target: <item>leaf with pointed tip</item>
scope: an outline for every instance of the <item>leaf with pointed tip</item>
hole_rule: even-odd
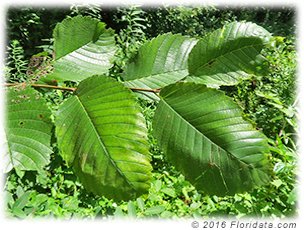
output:
[[[167,33],[159,36],[145,43],[139,50],[133,61],[128,64],[123,74],[123,77],[125,81],[125,85],[129,87],[151,89],[157,89],[176,82],[182,79],[188,75],[188,68],[187,64],[188,56],[193,46],[196,44],[197,40],[189,37],[176,34]],[[145,92],[139,92],[142,94],[154,98],[153,93]]]
[[[221,29],[219,29],[207,35],[199,41],[193,48],[190,54],[188,63],[189,67],[189,76],[187,80],[215,86],[226,85],[234,85],[238,83],[240,79],[244,79],[249,78],[251,74],[257,74],[265,72],[265,67],[263,64],[266,60],[260,53],[265,44],[268,42],[271,36],[270,33],[263,28],[253,23],[247,22],[234,22],[226,25]]]
[[[105,24],[97,20],[90,17],[77,16],[72,18],[68,18],[57,24],[54,30],[53,37],[54,35],[54,49],[55,53],[54,72],[49,75],[43,80],[48,80],[52,79],[64,81],[68,80],[71,81],[80,81],[95,74],[103,74],[108,72],[108,70],[112,65],[110,62],[116,52],[115,39],[114,41],[113,31],[105,28]]]
[[[140,107],[136,103],[134,96],[130,90],[125,88],[122,84],[112,79],[105,76],[93,76],[81,82],[73,97],[70,98],[61,105],[56,116],[56,133],[58,140],[58,145],[62,156],[69,166],[72,166],[75,172],[78,176],[86,189],[98,195],[104,195],[109,198],[119,199],[132,199],[147,191],[150,186],[151,171],[150,158],[147,139],[147,131],[144,118],[140,111]]]
[[[268,180],[270,170],[266,154],[268,150],[267,138],[261,133],[254,129],[251,124],[242,119],[242,114],[240,109],[236,103],[230,98],[226,96],[222,92],[194,83],[177,83],[168,86],[161,90],[161,99],[155,112],[153,123],[153,127],[154,135],[157,139],[161,148],[164,152],[170,162],[175,165],[196,188],[209,194],[213,194],[221,196],[226,195],[232,195],[239,192],[249,191],[256,186],[265,184]]]
[[[6,158],[8,159],[7,172],[13,168],[17,170],[34,170],[39,171],[50,162],[50,155],[52,151],[50,146],[52,123],[50,117],[51,113],[46,104],[45,100],[33,89],[29,87],[24,89],[22,88],[12,87],[7,89],[7,108],[6,131],[6,135],[8,150]]]

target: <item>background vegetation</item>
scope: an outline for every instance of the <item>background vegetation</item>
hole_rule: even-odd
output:
[[[67,218],[78,217],[94,218],[100,216],[158,217],[162,218],[177,217],[195,217],[219,215],[231,216],[284,217],[296,215],[296,175],[297,157],[295,140],[297,127],[296,118],[296,85],[295,12],[293,8],[245,8],[187,7],[183,6],[150,8],[137,7],[104,9],[94,5],[88,6],[74,5],[69,8],[35,8],[29,7],[9,8],[7,15],[7,58],[5,75],[7,82],[21,82],[39,78],[52,70],[52,31],[56,24],[65,18],[78,15],[89,15],[102,21],[116,31],[116,41],[119,48],[116,54],[110,74],[113,78],[120,78],[120,74],[126,63],[136,52],[139,46],[146,40],[166,32],[179,33],[196,37],[200,37],[228,22],[245,20],[254,22],[270,31],[276,38],[271,47],[263,51],[269,61],[270,71],[267,75],[250,79],[232,87],[221,87],[224,91],[238,102],[245,112],[247,118],[253,122],[257,128],[262,130],[269,139],[274,173],[271,184],[248,193],[224,197],[210,196],[200,193],[170,165],[164,161],[164,156],[157,147],[155,139],[149,134],[150,150],[152,155],[153,179],[149,193],[128,202],[116,203],[103,197],[98,197],[86,192],[72,171],[65,164],[58,152],[55,140],[53,142],[53,153],[51,162],[42,173],[15,171],[8,173],[5,184],[7,215],[22,218],[30,216],[50,216]],[[55,107],[71,94],[59,91],[40,90],[42,95]],[[155,103],[139,100],[146,118],[149,131],[151,134],[151,121],[155,108]]]

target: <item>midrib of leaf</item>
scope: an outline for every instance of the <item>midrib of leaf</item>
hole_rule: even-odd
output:
[[[133,185],[127,178],[124,174],[119,168],[116,164],[114,160],[112,158],[103,142],[101,137],[95,127],[94,123],[85,107],[84,106],[80,98],[77,95],[75,96],[79,102],[88,119],[90,124],[94,131],[96,135],[100,145],[104,151],[106,155],[114,167],[119,173],[123,179],[127,182],[134,191],[136,191],[136,190]]]
[[[179,117],[186,123],[191,127],[197,131],[199,133],[213,144],[228,154],[235,160],[246,165],[248,165],[249,164],[241,160],[235,156],[230,152],[226,150],[211,140],[200,131],[194,126],[183,117],[177,112],[162,98],[161,97],[162,102],[167,106],[168,106],[170,110],[172,110],[174,114],[175,114]]]
[[[187,68],[182,68],[184,69],[172,70],[159,73],[151,74],[150,74],[146,76],[139,78],[126,81],[124,82],[127,83],[131,83],[137,81],[142,82],[144,84],[142,81],[144,80],[148,80],[148,82],[150,78],[151,79],[155,76],[168,74],[173,73],[177,73],[177,71],[179,75],[179,72],[187,71]],[[187,76],[186,74],[183,78]],[[147,86],[146,83],[145,85]],[[148,87],[150,88],[149,85]]]
[[[256,48],[254,47],[261,45],[259,44],[253,44],[251,45],[243,46],[243,47],[230,51],[224,53],[216,57],[209,60],[207,60],[209,61],[205,63],[197,68],[195,72],[199,71],[207,66],[209,62],[214,61],[230,53],[231,53],[235,52],[240,51],[245,48]]]

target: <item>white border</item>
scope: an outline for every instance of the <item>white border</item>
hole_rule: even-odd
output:
[[[300,106],[299,110],[300,118],[298,122],[300,129],[300,136],[298,141],[299,147],[298,153],[300,160],[298,164],[298,171],[300,183],[298,194],[298,203],[300,210],[298,217],[296,219],[290,218],[276,221],[281,222],[297,222],[297,229],[303,228],[303,191],[303,146],[302,142],[303,123],[301,114],[303,113],[304,94],[303,90],[304,80],[302,76],[304,72],[302,63],[304,59],[303,51],[304,31],[304,10],[301,3],[304,0],[291,0],[287,1],[279,0],[263,0],[262,4],[256,0],[249,0],[245,1],[237,0],[220,0],[192,1],[186,0],[182,1],[172,0],[150,0],[146,1],[142,0],[126,0],[122,1],[108,0],[98,1],[94,0],[84,1],[72,1],[68,0],[62,1],[57,0],[47,1],[38,0],[24,1],[16,1],[2,0],[0,3],[0,43],[1,75],[3,75],[4,59],[4,50],[6,42],[5,31],[6,11],[8,6],[24,6],[65,7],[75,3],[82,4],[102,4],[109,7],[127,5],[143,5],[151,7],[163,4],[168,5],[176,5],[180,4],[185,5],[200,5],[229,6],[234,7],[242,5],[249,6],[259,6],[272,7],[285,5],[286,6],[296,7],[298,16],[297,20],[298,32],[297,44],[298,56],[298,72],[297,76],[298,82],[298,94]],[[32,229],[54,228],[58,227],[63,229],[76,228],[82,229],[96,227],[99,229],[142,229],[146,228],[161,229],[193,229],[190,224],[192,219],[162,220],[150,219],[132,220],[128,219],[118,220],[76,220],[71,221],[51,219],[45,218],[29,220],[13,220],[5,218],[3,211],[4,207],[3,202],[3,186],[4,182],[1,178],[0,201],[0,225],[1,229],[7,228],[10,229]],[[3,144],[5,139],[5,135],[3,130],[4,120],[4,95],[2,90],[0,96],[0,150],[4,150]],[[0,163],[0,173],[3,174],[4,168],[1,160]],[[268,219],[256,219],[263,223]],[[0,84],[5,81],[2,76]],[[275,223],[274,220],[270,219],[268,221]],[[247,219],[241,219],[243,223]],[[6,152],[0,151],[1,155]],[[196,220],[201,223],[203,220]],[[224,228],[228,230],[233,228]],[[201,225],[198,229],[202,229]],[[224,218],[223,220],[230,220]],[[4,88],[0,87],[1,90]]]

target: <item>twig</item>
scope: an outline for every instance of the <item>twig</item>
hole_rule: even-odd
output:
[[[65,87],[51,85],[41,84],[28,84],[31,86],[35,88],[45,88],[56,89],[61,90],[70,91],[74,92],[76,89],[77,88]],[[20,86],[26,86],[26,84],[22,83],[6,83],[3,85],[7,87]]]
[[[139,88],[129,88],[133,91],[143,91],[148,92],[159,93],[160,91],[160,89],[153,89]]]
[[[71,91],[73,92],[77,90],[77,88],[67,87],[56,86],[52,85],[40,84],[35,84],[17,83],[5,83],[4,86],[7,87],[20,86],[25,87],[26,85],[30,85],[31,87],[38,88],[45,88],[61,90],[67,91]],[[143,91],[148,92],[159,93],[160,91],[160,89],[154,89],[136,88],[129,88],[133,91]]]

